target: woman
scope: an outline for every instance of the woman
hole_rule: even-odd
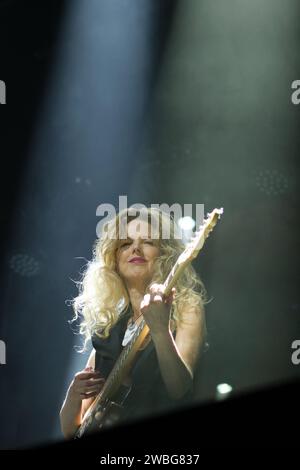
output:
[[[179,403],[183,403],[192,390],[194,372],[205,334],[204,304],[205,298],[205,289],[192,266],[188,265],[178,280],[170,295],[166,297],[163,291],[163,283],[184,248],[182,242],[175,237],[175,224],[171,217],[158,209],[148,208],[131,215],[130,209],[123,210],[115,218],[104,225],[101,238],[96,242],[92,260],[89,264],[80,287],[80,294],[74,301],[75,318],[82,317],[80,331],[85,337],[84,350],[90,338],[94,347],[84,370],[77,373],[69,386],[60,414],[62,432],[66,438],[73,437],[80,424],[85,413],[99,393],[113,365],[135,329],[143,318],[150,329],[150,340],[139,354],[136,362],[125,382],[131,385],[131,391],[125,402],[125,416],[132,419],[150,413],[161,411]],[[170,233],[169,238],[164,237],[166,226]]]

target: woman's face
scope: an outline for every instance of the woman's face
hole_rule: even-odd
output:
[[[119,246],[116,253],[116,259],[118,271],[120,275],[124,280],[127,285],[135,286],[145,285],[151,280],[153,273],[154,260],[159,256],[159,240],[151,240],[151,226],[145,221],[135,219],[127,224],[127,239],[119,240]]]

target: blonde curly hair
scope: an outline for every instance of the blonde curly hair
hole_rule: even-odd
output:
[[[93,250],[93,258],[87,265],[81,281],[77,282],[79,294],[72,302],[75,314],[72,322],[80,318],[80,325],[79,332],[84,336],[84,343],[82,351],[86,351],[86,345],[94,333],[104,338],[108,337],[111,329],[116,323],[120,315],[127,310],[130,300],[126,286],[117,271],[116,260],[116,253],[120,243],[120,235],[130,221],[138,218],[144,220],[156,227],[159,240],[160,256],[155,259],[152,279],[146,287],[145,294],[149,292],[150,286],[154,283],[163,284],[179,256],[185,248],[181,240],[176,237],[178,228],[172,216],[157,208],[149,207],[136,211],[135,215],[131,215],[130,209],[123,209],[112,219],[104,224],[100,238],[96,240]],[[188,264],[175,284],[176,295],[171,307],[171,319],[176,328],[179,323],[183,321],[182,313],[185,309],[196,308],[202,312],[206,301],[206,291],[202,282],[192,265]],[[162,229],[168,225],[170,235],[167,239],[162,236]]]

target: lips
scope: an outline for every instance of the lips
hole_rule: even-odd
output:
[[[129,261],[130,263],[141,264],[146,262],[146,260],[144,258],[140,257],[136,257],[134,258],[133,258]]]

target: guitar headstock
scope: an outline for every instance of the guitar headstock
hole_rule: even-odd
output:
[[[207,217],[199,227],[198,231],[195,232],[194,236],[188,244],[183,252],[179,257],[177,261],[179,264],[190,261],[195,258],[196,258],[199,252],[203,246],[206,239],[215,226],[217,222],[220,218],[223,213],[223,208],[218,209],[216,207],[213,211],[207,214]]]

